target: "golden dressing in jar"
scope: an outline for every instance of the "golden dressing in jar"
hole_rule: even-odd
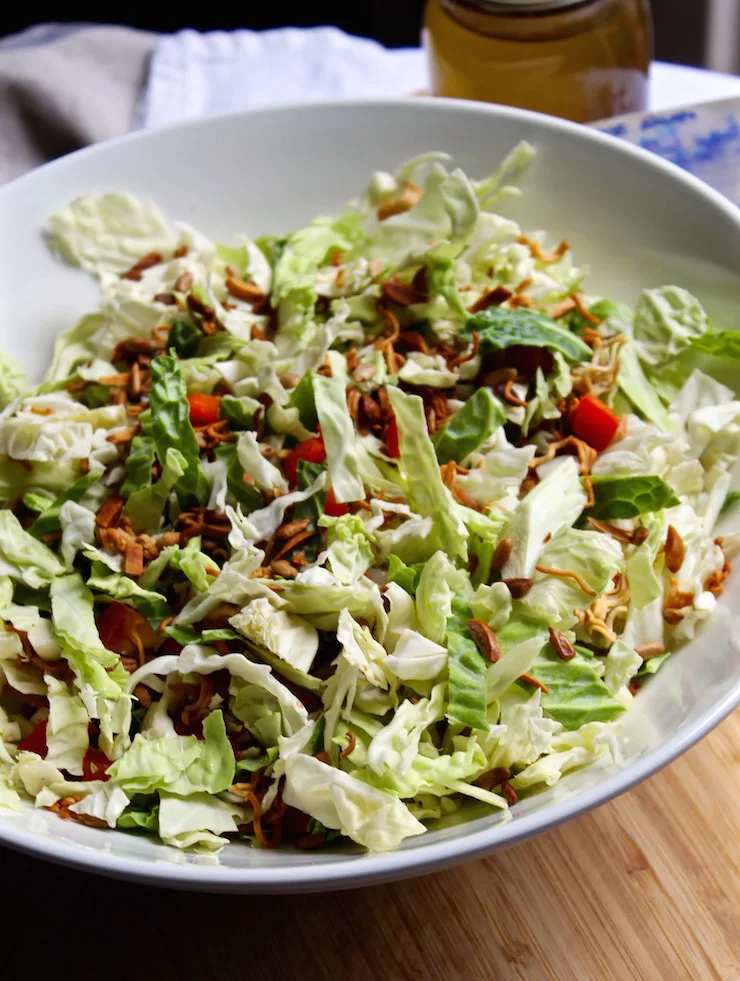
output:
[[[652,48],[652,30],[648,0],[427,0],[423,36],[430,67],[432,91],[435,95],[485,101],[520,107],[585,122],[646,108],[647,80]]]

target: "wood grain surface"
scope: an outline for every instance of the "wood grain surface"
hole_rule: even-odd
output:
[[[340,893],[284,897],[253,897],[198,895],[125,884],[58,868],[3,850],[0,856],[4,900],[1,977],[7,981],[25,981],[29,977],[148,981],[284,981],[581,981],[737,981],[740,977],[740,793],[740,713],[736,713],[704,741],[664,771],[613,802],[550,833],[488,859],[415,880]]]

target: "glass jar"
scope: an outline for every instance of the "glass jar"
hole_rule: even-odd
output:
[[[493,102],[525,108],[585,122],[646,108],[648,70],[652,51],[652,26],[648,0],[427,0],[423,36],[430,67],[432,91],[435,95]]]

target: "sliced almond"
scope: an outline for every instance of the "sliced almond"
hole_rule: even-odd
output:
[[[154,301],[171,306],[177,305],[177,298],[173,292],[164,292],[153,295]]]
[[[144,708],[149,708],[152,703],[152,690],[145,685],[140,683],[135,686],[133,690],[133,694]]]
[[[666,622],[672,625],[675,625],[681,622],[684,618],[684,613],[678,609],[667,608],[663,610],[663,617]]]
[[[283,525],[279,528],[275,534],[275,538],[279,540],[287,540],[306,529],[310,523],[310,518],[296,520]]]
[[[500,786],[511,778],[511,773],[508,767],[496,767],[484,773],[479,777],[473,781],[475,785],[487,790],[491,790],[495,787]]]
[[[471,619],[467,621],[467,628],[478,649],[485,658],[492,664],[497,662],[501,657],[501,652],[499,643],[491,627],[483,621]]]
[[[225,281],[225,285],[228,292],[236,298],[251,304],[263,300],[265,296],[264,292],[255,284],[244,280],[236,276],[228,276]]]
[[[409,210],[418,202],[422,195],[422,191],[417,185],[410,183],[405,183],[399,193],[380,204],[377,210],[377,220],[380,222],[384,221],[391,217],[405,212]]]
[[[178,276],[173,285],[174,290],[178,292],[185,293],[189,292],[194,282],[194,277],[189,271],[185,271]]]
[[[361,396],[361,405],[362,411],[370,424],[375,424],[381,422],[381,411],[378,404],[369,394],[363,393]]]
[[[556,654],[561,660],[568,661],[575,657],[576,653],[575,647],[567,637],[563,634],[551,627],[550,626],[549,631],[550,642]]]
[[[634,545],[639,546],[645,542],[649,536],[649,531],[647,527],[641,524],[640,526],[634,530],[632,540]]]
[[[635,647],[634,650],[645,660],[664,654],[666,650],[665,645],[661,642],[651,642]]]
[[[362,394],[359,389],[354,388],[347,391],[347,404],[350,417],[354,420],[358,419],[361,398]]]
[[[122,274],[120,278],[139,282],[142,278],[143,272],[149,268],[162,262],[162,256],[156,252],[150,252],[141,258],[128,270]]]
[[[296,534],[286,541],[275,557],[278,560],[289,553],[300,544],[313,536],[315,532],[309,529],[307,529]],[[273,560],[271,568],[275,569],[275,563]]]
[[[290,562],[284,559],[278,559],[271,562],[271,570],[284,578],[291,579],[295,579],[298,573],[298,569]]]
[[[475,499],[469,494],[459,484],[455,483],[452,488],[453,495],[457,503],[467,508],[478,512],[482,511],[482,509]]]
[[[507,780],[501,786],[502,792],[508,804],[512,806],[518,803],[519,798],[515,790]]]
[[[513,546],[513,540],[509,537],[505,537],[499,543],[494,553],[491,563],[491,572],[497,572],[501,570],[508,560],[511,554]]]
[[[130,380],[130,372],[121,372],[112,375],[102,376],[98,379],[98,383],[105,386],[127,386]]]
[[[500,580],[507,586],[511,595],[514,599],[520,599],[533,587],[533,580],[530,578],[518,578],[508,578]]]
[[[283,372],[278,374],[278,379],[283,386],[287,389],[294,389],[300,382],[300,376],[293,372]]]
[[[665,564],[669,571],[674,574],[679,571],[683,563],[685,555],[685,550],[683,541],[681,536],[673,525],[669,525],[667,531],[667,536],[665,546]]]
[[[141,427],[138,425],[130,427],[125,427],[112,431],[106,438],[107,441],[117,445],[123,445],[130,442],[136,436]],[[125,402],[125,394],[124,399]]]

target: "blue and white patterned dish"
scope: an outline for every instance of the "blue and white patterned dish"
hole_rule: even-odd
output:
[[[599,122],[595,127],[604,132],[628,141],[654,153],[692,173],[721,192],[736,204],[740,205],[740,98],[734,98],[661,112],[638,113]]]

